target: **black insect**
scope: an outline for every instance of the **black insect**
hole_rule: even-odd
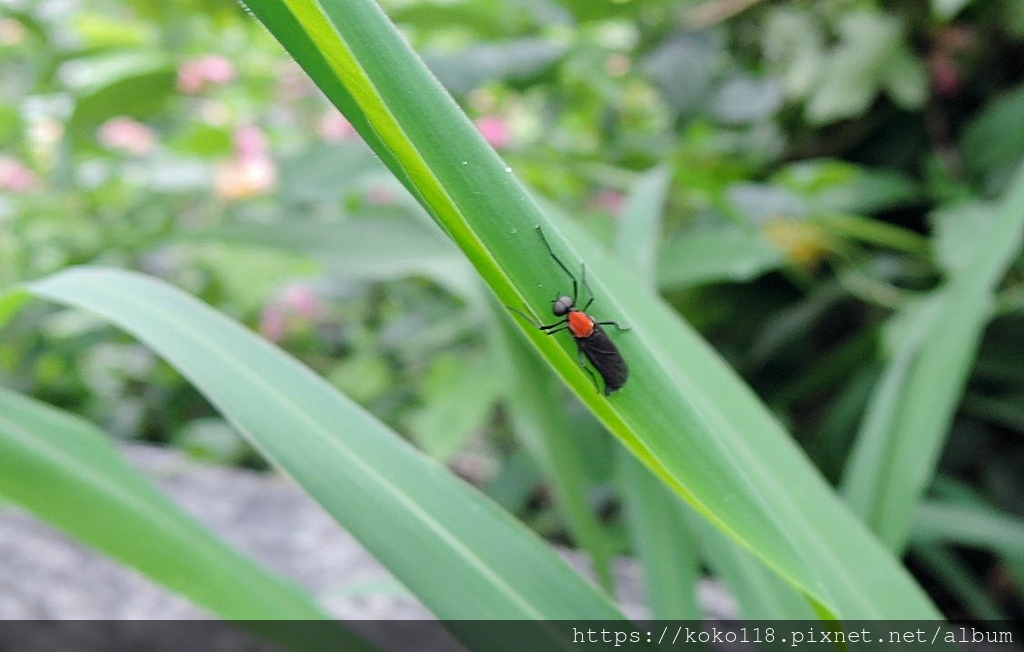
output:
[[[541,324],[519,310],[511,309],[549,335],[568,329],[578,347],[579,364],[590,376],[600,393],[600,386],[591,370],[584,361],[584,356],[604,380],[604,394],[608,395],[622,387],[628,378],[628,368],[617,347],[601,326],[615,326],[619,331],[630,330],[613,321],[597,321],[586,312],[595,300],[594,294],[586,280],[585,265],[581,265],[580,283],[556,255],[539,225],[535,227],[551,257],[572,281],[572,296],[558,296],[552,304],[552,312],[562,320],[548,325]],[[576,308],[580,284],[590,296],[582,309]]]

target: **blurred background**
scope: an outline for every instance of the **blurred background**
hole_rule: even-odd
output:
[[[723,0],[383,0],[381,5],[491,144],[536,195],[609,244],[622,211],[653,184],[666,188],[656,276],[664,298],[708,339],[781,419],[827,478],[837,483],[881,370],[894,315],[958,268],[978,229],[970,216],[1002,194],[1024,153],[1024,4],[1016,0],[791,1]],[[83,263],[131,268],[166,279],[281,346],[433,457],[445,462],[551,541],[574,544],[539,464],[515,438],[504,413],[500,352],[485,330],[488,306],[469,266],[264,29],[233,1],[5,0],[0,4],[0,288]],[[1024,268],[1019,257],[1004,282],[949,435],[933,491],[968,498],[994,510],[974,543],[934,541],[910,548],[907,563],[934,599],[952,617],[1021,617],[1024,568]],[[219,464],[265,469],[259,457],[178,374],[135,341],[90,315],[33,302],[0,331],[0,383],[96,422],[118,438],[170,446]],[[628,526],[612,478],[612,440],[566,391],[566,408],[589,457],[583,470],[591,507],[619,555],[631,554]]]

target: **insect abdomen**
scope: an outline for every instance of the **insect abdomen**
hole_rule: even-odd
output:
[[[617,347],[605,332],[595,323],[592,333],[587,337],[574,339],[585,356],[601,376],[604,382],[604,394],[608,395],[620,388],[624,385],[628,377],[628,368]]]

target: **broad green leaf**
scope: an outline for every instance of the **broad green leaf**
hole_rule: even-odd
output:
[[[77,103],[66,127],[73,138],[86,139],[92,137],[91,130],[106,120],[120,116],[143,118],[157,111],[173,93],[176,76],[176,70],[166,58],[142,53],[121,53],[109,55],[99,55],[66,63],[72,83],[79,88]]]
[[[84,12],[75,14],[72,22],[75,30],[82,41],[83,50],[102,50],[125,49],[133,47],[144,47],[157,41],[158,34],[154,24],[140,21],[125,21],[121,16],[113,16],[98,12]]]
[[[0,103],[0,147],[7,148],[11,146],[16,138],[19,138],[24,129],[22,116],[17,106],[12,103]]]
[[[637,277],[654,280],[656,259],[656,250],[660,237],[662,218],[672,176],[670,167],[657,167],[642,175],[631,190],[619,221],[618,231],[616,237],[616,252],[622,261],[633,270]]]
[[[364,145],[355,141],[347,144],[317,143],[281,163],[280,194],[282,202],[290,204],[321,203],[338,202],[349,192],[367,180],[386,172]]]
[[[813,124],[823,124],[858,115],[866,109],[878,92],[881,69],[889,55],[899,44],[902,30],[899,21],[879,11],[860,11],[850,13],[838,20],[839,43],[824,56],[816,84],[811,90],[805,113],[807,120]]]
[[[965,166],[976,178],[986,179],[990,189],[1004,187],[1015,167],[1024,155],[1024,134],[1019,128],[1020,116],[1024,114],[1024,84],[993,99],[965,128],[959,144]]]
[[[526,38],[518,40],[475,46],[454,54],[425,55],[425,62],[445,87],[454,95],[463,95],[483,84],[502,80],[519,81],[538,75],[556,63],[566,52],[566,46],[546,39]]]
[[[229,223],[184,236],[185,241],[216,242],[240,246],[274,249],[303,255],[322,263],[328,273],[377,280],[387,280],[416,274],[425,276],[466,298],[476,298],[479,293],[476,285],[467,275],[467,266],[456,250],[432,225],[421,223],[410,217],[398,214],[388,215],[361,216],[335,223],[305,221],[277,224]]]
[[[715,94],[710,108],[717,120],[722,124],[733,125],[753,124],[770,119],[782,103],[782,91],[778,81],[770,77],[757,77],[746,75],[736,75],[722,84]]]
[[[658,259],[658,282],[660,287],[666,290],[705,283],[747,281],[780,267],[783,261],[782,252],[768,241],[759,231],[732,226],[724,226],[712,228],[700,228],[677,235],[662,247]]]
[[[820,68],[816,86],[811,89],[806,111],[807,120],[816,124],[823,124],[859,115],[866,109],[882,87],[887,88],[894,101],[905,109],[918,108],[927,96],[927,76],[921,62],[909,51],[905,41],[904,28],[898,15],[877,11],[861,10],[849,13],[838,20],[839,43],[825,56]]]
[[[553,23],[567,23],[569,18],[556,6],[546,2],[508,3],[503,2],[485,3],[409,3],[394,7],[389,14],[397,25],[414,25],[417,30],[450,32],[454,28],[469,29],[479,40],[494,40],[507,39],[512,35],[536,33],[538,26],[549,26]]]
[[[813,90],[823,64],[826,39],[822,29],[812,18],[810,12],[798,10],[787,5],[770,7],[764,29],[765,58],[772,72],[782,81],[784,93],[791,98],[803,98]]]
[[[567,281],[548,256],[533,227],[543,225],[553,247],[573,270],[585,259],[591,288],[600,300],[593,311],[604,319],[622,319],[634,327],[616,340],[632,369],[629,383],[612,397],[596,396],[589,376],[578,367],[573,342],[522,326],[535,347],[602,422],[664,482],[813,601],[819,613],[851,618],[892,617],[937,617],[937,612],[907,573],[843,505],[771,414],[715,353],[664,304],[577,228],[549,220],[422,65],[376,5],[366,0],[253,0],[248,6],[293,55],[387,165],[463,251],[503,305],[524,306],[536,314],[548,314],[552,293],[565,290]]]
[[[439,617],[453,619],[617,619],[616,610],[542,543],[499,508],[413,448],[302,365],[236,323],[170,286],[142,275],[99,268],[71,269],[29,285],[35,295],[98,313],[138,337],[177,368],[270,460],[287,473],[356,537]]]
[[[739,182],[730,186],[727,193],[732,208],[744,216],[750,224],[761,224],[768,220],[779,217],[790,218],[807,218],[811,213],[810,204],[805,197],[779,185],[761,183]]]
[[[0,293],[0,328],[2,328],[11,317],[20,310],[27,301],[31,299],[31,295],[22,289],[13,289]]]
[[[690,33],[681,35],[677,33],[670,36],[656,46],[639,63],[638,69],[657,84],[665,100],[675,113],[684,115],[693,113],[704,105],[710,95],[713,76],[713,62],[720,51],[720,45],[701,33]],[[683,79],[687,80],[685,84],[678,82]]]
[[[929,84],[929,77],[924,63],[918,55],[904,46],[892,55],[886,65],[882,75],[882,83],[895,104],[908,111],[920,108],[928,98]]]
[[[876,389],[844,474],[843,489],[849,503],[894,551],[901,551],[906,541],[912,515],[935,470],[954,413],[959,402],[984,328],[991,317],[998,283],[1019,251],[1024,234],[1024,167],[1020,167],[1010,191],[992,211],[972,218],[990,223],[974,250],[974,254],[944,285],[897,316],[899,337],[886,370]]]
[[[630,533],[643,568],[649,605],[654,619],[703,618],[696,594],[701,555],[732,588],[745,618],[797,618],[810,616],[812,612],[806,601],[735,542],[698,517],[691,507],[669,493],[666,487],[655,482],[653,475],[634,460],[626,458],[620,450],[618,468],[624,511],[631,526]],[[620,219],[616,242],[619,256],[637,269],[644,270],[649,285],[653,282],[652,251],[658,236],[668,175],[656,169],[636,184]],[[749,254],[746,250],[710,251],[721,258],[713,262],[707,258],[706,243],[685,240],[694,248],[693,255],[706,264],[719,264],[721,259]],[[741,233],[739,228],[730,228],[729,233]]]
[[[104,553],[136,569],[215,614],[229,619],[321,619],[326,617],[299,587],[271,574],[224,544],[184,513],[126,463],[109,438],[84,421],[0,387],[0,494]]]
[[[930,0],[932,12],[935,16],[941,20],[947,21],[953,18],[966,7],[974,2],[972,0]]]

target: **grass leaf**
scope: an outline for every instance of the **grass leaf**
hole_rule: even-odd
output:
[[[181,511],[126,462],[107,436],[84,421],[0,387],[0,494],[104,553],[132,567],[211,612],[228,619],[282,619],[315,620],[328,618],[298,585],[272,575],[210,534],[205,528]]]
[[[991,223],[983,240],[974,249],[975,254],[947,283],[897,316],[900,337],[890,361],[876,389],[844,474],[843,491],[851,505],[894,551],[901,551],[907,540],[912,515],[935,470],[954,413],[961,398],[983,331],[994,310],[997,284],[1020,249],[1024,233],[1024,166],[1020,168],[1010,190],[993,213],[973,218]]]

